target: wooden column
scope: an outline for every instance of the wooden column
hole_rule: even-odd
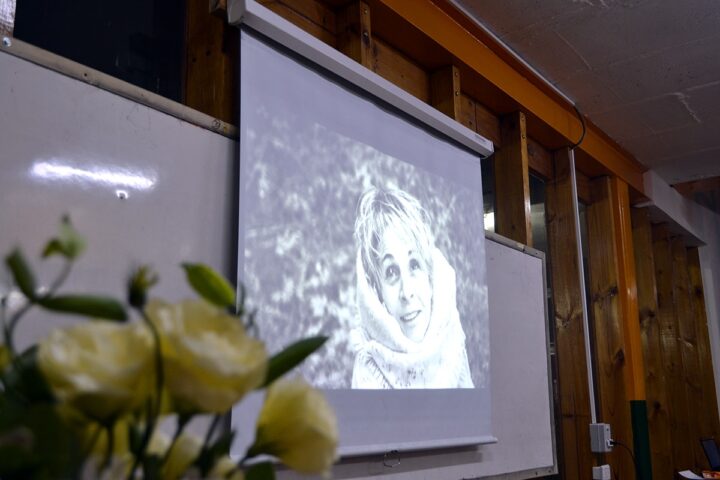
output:
[[[338,11],[336,16],[337,48],[346,55],[367,68],[373,69],[372,62],[373,57],[372,52],[371,10],[365,1],[355,1],[342,8]]]
[[[461,101],[461,93],[460,74],[458,68],[452,65],[438,69],[430,75],[430,96],[431,104],[438,110],[452,118],[459,121],[463,117]]]
[[[525,114],[520,111],[501,117],[501,147],[497,149],[494,155],[496,208],[495,215],[495,230],[499,234],[532,247],[531,215],[526,124]]]
[[[573,205],[569,149],[565,148],[554,153],[554,178],[546,184],[547,230],[553,301],[555,314],[556,344],[561,422],[561,436],[558,440],[562,478],[566,480],[579,480],[590,479],[593,463],[593,456],[590,450],[589,429],[591,419],[582,309],[584,300],[579,281],[579,268],[577,254],[576,228]]]
[[[238,124],[238,65],[239,31],[237,27],[229,26],[222,17],[210,14],[208,0],[188,0],[186,7],[186,43],[184,103],[190,107],[229,123]]]
[[[632,210],[633,243],[635,254],[640,330],[645,369],[646,398],[648,407],[648,419],[653,479],[673,478],[672,441],[667,396],[667,384],[662,363],[661,327],[658,320],[657,290],[655,280],[655,267],[652,238],[652,229],[648,208]]]
[[[632,319],[626,316],[632,308],[622,304],[629,302],[627,296],[632,294],[635,274],[631,240],[623,237],[630,234],[629,228],[622,224],[625,214],[621,210],[625,201],[620,197],[627,194],[627,185],[621,185],[619,179],[605,177],[593,180],[591,187],[594,202],[587,209],[588,223],[591,307],[593,311],[597,382],[599,393],[599,416],[602,422],[611,424],[613,438],[632,449],[633,443],[633,433],[631,413],[631,400],[635,400],[638,393],[636,374],[636,356],[641,354],[639,331],[636,339],[628,338],[625,322],[638,322],[637,315]],[[618,479],[636,479],[634,464],[630,456],[617,447],[607,458]],[[633,266],[628,265],[628,257],[633,259]]]
[[[700,425],[701,429],[700,433],[701,437],[714,437],[720,440],[720,420],[718,416],[718,409],[715,382],[707,321],[703,282],[701,272],[698,247],[690,247],[687,255],[692,307],[697,338],[697,348],[701,391],[700,395],[701,403],[699,409],[703,414],[703,420]]]
[[[705,455],[699,443],[701,428],[702,413],[698,407],[702,393],[698,358],[696,333],[690,293],[690,282],[688,273],[687,252],[683,239],[675,236],[671,241],[673,268],[673,285],[676,317],[678,328],[678,340],[679,352],[682,358],[682,382],[676,387],[684,390],[687,404],[687,426],[694,459],[694,468],[702,468],[705,464]]]
[[[668,388],[667,395],[671,434],[674,469],[679,470],[691,468],[694,462],[691,442],[698,440],[690,438],[688,426],[687,411],[687,402],[685,392],[681,387],[683,383],[682,374],[683,369],[682,358],[678,342],[679,335],[675,309],[673,282],[673,267],[672,254],[669,231],[665,225],[658,225],[653,227],[653,249],[658,300],[658,321],[660,326],[662,354],[662,363]]]

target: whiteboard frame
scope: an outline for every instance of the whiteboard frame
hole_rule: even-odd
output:
[[[548,301],[546,253],[493,232],[485,230],[485,241],[491,241],[534,257],[538,258],[542,261],[543,283],[543,290],[545,293],[544,312],[545,324],[545,343],[548,379],[548,391],[551,434],[552,441],[553,463],[552,467],[545,467],[503,474],[490,477],[489,478],[500,480],[517,480],[530,478],[536,476],[554,475],[559,473],[558,466],[555,409],[555,399],[553,385],[552,371]]]
[[[305,58],[407,114],[434,130],[448,137],[485,158],[493,154],[494,147],[491,141],[466,127],[351,59],[344,54],[311,35],[254,0],[227,0],[228,23],[237,26],[246,25],[286,47]]]

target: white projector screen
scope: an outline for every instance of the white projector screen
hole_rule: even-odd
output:
[[[490,417],[490,357],[480,157],[419,125],[415,121],[272,44],[244,27],[241,32],[240,152],[238,281],[245,285],[250,308],[257,308],[257,328],[271,353],[298,339],[321,334],[331,337],[324,347],[298,367],[299,373],[324,392],[339,416],[340,450],[343,455],[473,444],[493,442]],[[262,400],[256,396],[235,409],[232,419],[243,431]],[[232,451],[241,456],[250,438],[239,438]]]

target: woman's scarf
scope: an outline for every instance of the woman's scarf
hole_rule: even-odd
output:
[[[472,387],[465,348],[465,339],[456,305],[456,273],[439,250],[435,247],[432,253],[432,311],[427,331],[422,341],[416,342],[406,337],[395,318],[391,316],[380,301],[376,292],[368,282],[359,251],[356,260],[357,282],[357,304],[360,322],[351,332],[351,344],[356,352],[355,368],[376,370],[369,373],[379,380],[377,388],[383,386],[393,388],[455,388],[463,386]],[[354,388],[373,388],[365,386],[353,384]]]

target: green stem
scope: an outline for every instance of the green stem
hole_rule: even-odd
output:
[[[150,409],[147,427],[144,433],[141,447],[127,478],[132,480],[135,472],[141,462],[145,457],[147,448],[149,443],[160,413],[162,397],[162,392],[164,384],[164,370],[161,347],[161,342],[159,333],[143,309],[137,308],[144,322],[150,330],[154,341],[154,354],[156,377],[156,395],[155,402]]]

